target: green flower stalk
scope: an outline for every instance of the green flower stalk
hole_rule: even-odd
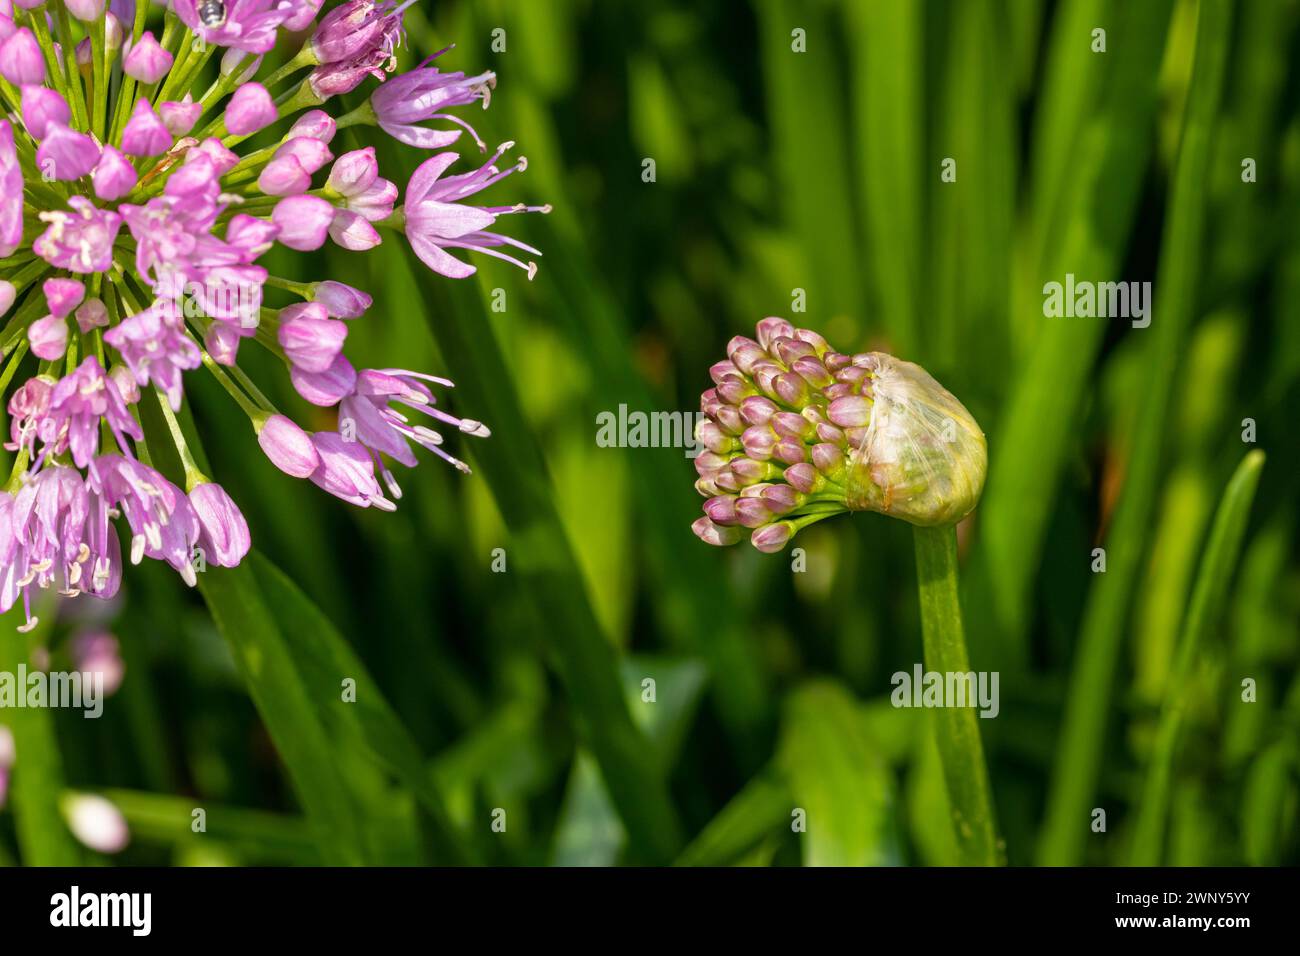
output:
[[[728,345],[728,359],[710,368],[716,386],[702,394],[702,410],[708,418],[696,430],[696,439],[707,449],[696,457],[697,490],[709,499],[692,529],[705,542],[717,545],[735,544],[748,528],[752,545],[764,553],[782,550],[798,530],[816,521],[846,511],[875,511],[927,527],[952,525],[973,510],[982,490],[987,464],[985,436],[966,408],[921,367],[878,351],[849,355],[833,351],[819,334],[771,316],[758,323],[756,340],[737,335]]]
[[[708,499],[692,531],[714,546],[736,544],[749,529],[752,546],[763,552],[778,552],[805,526],[842,512],[871,511],[900,518],[914,525],[925,662],[931,672],[969,672],[959,596],[954,525],[974,509],[982,492],[987,465],[986,437],[966,408],[921,367],[878,351],[851,355],[834,351],[820,334],[772,316],[757,323],[757,340],[738,335],[727,346],[728,359],[710,368],[715,385],[701,396],[706,418],[695,431],[705,450],[696,457],[697,490]],[[958,859],[964,865],[1004,864],[1004,846],[998,835],[977,718],[969,707],[939,710],[934,724],[952,816]]]

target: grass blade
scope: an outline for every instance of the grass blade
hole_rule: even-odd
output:
[[[941,380],[967,384],[961,394],[995,395],[1005,388],[1005,369],[1009,360],[1009,295],[1016,158],[1011,39],[1003,5],[989,0],[963,0],[946,8],[951,27],[944,37],[942,109],[935,131],[933,163],[923,172],[930,202],[930,258],[926,268],[932,293],[923,332],[921,362]],[[955,161],[955,181],[941,180],[939,161]]]
[[[360,865],[366,861],[357,810],[349,796],[348,781],[312,705],[312,696],[303,682],[292,653],[271,612],[248,560],[234,568],[210,568],[199,576],[198,588],[229,645],[240,673],[278,751],[318,840],[323,860],[334,865]],[[144,394],[138,406],[154,467],[183,486],[183,469],[162,412],[163,395],[152,389]],[[202,448],[191,444],[197,457]]]
[[[229,644],[249,692],[277,748],[313,828],[323,860],[334,865],[358,865],[366,862],[356,810],[348,796],[350,789],[328,738],[313,711],[312,696],[301,679],[293,654],[273,618],[249,563],[233,569],[212,569],[201,576],[199,587],[218,627]]]
[[[362,663],[331,621],[264,555],[254,552],[249,559],[259,584],[279,624],[289,650],[299,665],[304,684],[311,689],[319,718],[337,749],[364,755],[399,778],[416,797],[433,825],[436,858],[441,862],[461,864],[471,861],[471,853],[456,833],[419,748]],[[355,681],[356,701],[343,703],[339,689],[344,678]]]
[[[901,355],[917,354],[918,336],[922,231],[924,202],[921,182],[924,142],[924,69],[923,50],[924,10],[920,0],[876,1],[847,4],[845,11],[853,56],[855,105],[863,219],[872,251],[873,281],[879,292],[883,321],[893,348]]]
[[[706,826],[683,852],[674,865],[681,866],[724,866],[735,862],[768,837],[790,824],[796,803],[787,786],[776,773],[768,770],[751,779]]]
[[[990,622],[972,632],[977,660],[990,643],[1008,667],[1027,663],[1026,627],[1032,583],[1041,563],[1043,544],[1068,450],[1073,446],[1079,409],[1106,326],[1106,320],[1076,318],[1045,323],[1015,381],[1002,416],[989,427],[990,466],[978,520],[977,554],[971,568],[969,609],[972,619]],[[1141,181],[1150,155],[1159,63],[1169,20],[1170,0],[1122,4],[1110,33],[1110,75],[1098,106],[1079,135],[1079,149],[1071,158],[1075,183],[1048,232],[1058,237],[1028,285],[1036,292],[1048,281],[1062,281],[1067,272],[1103,279],[1115,274],[1136,211]]]
[[[681,847],[680,825],[668,794],[662,767],[647,757],[648,744],[632,723],[621,690],[616,652],[602,633],[554,503],[545,462],[534,434],[530,432],[507,366],[488,325],[481,295],[473,282],[451,282],[433,276],[417,262],[416,280],[439,318],[434,330],[464,406],[493,427],[493,438],[476,446],[476,461],[513,536],[508,556],[511,574],[517,574],[547,625],[543,630],[567,690],[579,732],[600,765],[607,787],[627,829],[633,856],[644,862],[669,862]]]
[[[799,4],[786,0],[757,0],[763,69],[784,202],[782,211],[799,239],[809,279],[800,285],[809,292],[808,308],[827,322],[838,340],[853,340],[864,330],[857,234],[854,216],[842,93],[844,83],[839,73],[830,13],[819,5]],[[802,52],[796,51],[796,30],[802,31],[807,46]]]
[[[113,789],[101,792],[124,815],[134,839],[183,846],[192,842],[211,841],[229,846],[249,861],[297,864],[319,864],[320,855],[312,830],[302,818],[249,809],[203,804],[206,830],[200,835],[192,831],[195,799],[133,790]]]
[[[1138,866],[1155,866],[1161,863],[1176,747],[1183,717],[1190,699],[1188,689],[1197,656],[1208,632],[1221,618],[1230,582],[1240,557],[1245,530],[1264,460],[1264,454],[1257,450],[1247,454],[1228,483],[1217,512],[1193,591],[1177,652],[1177,659],[1167,687],[1155,744],[1138,812],[1131,863]]]
[[[800,835],[805,866],[893,865],[900,862],[895,826],[895,797],[888,767],[865,730],[865,723],[856,701],[842,686],[829,682],[816,682],[794,690],[785,701],[783,732],[778,748],[778,764],[786,779],[795,804],[783,808],[787,821],[794,808],[805,810],[807,830]]]
[[[1097,576],[1086,610],[1068,692],[1061,738],[1039,850],[1041,864],[1070,865],[1079,863],[1087,833],[1088,810],[1095,792],[1114,672],[1156,493],[1170,402],[1186,329],[1192,320],[1204,233],[1205,199],[1202,191],[1211,151],[1213,127],[1222,92],[1232,11],[1226,0],[1204,0],[1199,10],[1194,71],[1173,185],[1171,215],[1165,227],[1156,287],[1163,292],[1154,309],[1126,479],[1107,540],[1107,573]]]

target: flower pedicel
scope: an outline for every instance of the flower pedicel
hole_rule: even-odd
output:
[[[265,455],[282,470],[357,505],[392,510],[401,492],[383,456],[413,467],[412,441],[463,471],[468,468],[444,450],[440,426],[483,437],[488,428],[438,409],[433,388],[453,383],[415,370],[354,368],[343,353],[349,323],[372,305],[367,293],[332,280],[300,283],[270,275],[258,261],[274,244],[309,253],[330,242],[355,252],[381,244],[381,229],[406,240],[432,270],[455,279],[474,274],[465,252],[501,258],[534,275],[539,251],[492,228],[500,216],[548,210],[546,206],[469,204],[474,194],[525,168],[524,159],[499,167],[508,143],[477,169],[453,173],[457,152],[438,152],[422,161],[405,191],[381,175],[374,147],[339,152],[338,129],[369,126],[416,150],[442,150],[463,139],[486,151],[474,128],[448,110],[488,101],[496,76],[441,72],[430,60],[392,79],[407,1],[347,0],[315,22],[322,0],[172,0],[159,35],[144,29],[150,3],[137,0],[0,0],[0,94],[7,117],[0,125],[0,391],[25,367],[36,366],[9,397],[9,448],[17,459],[5,494],[0,492],[0,612],[23,600],[29,629],[32,587],[110,598],[121,583],[123,557],[162,559],[193,585],[195,548],[213,565],[236,566],[250,548],[250,532],[235,502],[193,464],[177,423],[186,374],[203,364],[248,414]],[[338,431],[310,433],[273,407],[236,361],[246,338],[280,356],[299,395],[356,426],[346,441]],[[136,402],[158,400],[187,473],[182,490],[148,464]],[[297,54],[274,72],[262,70],[263,56],[290,33],[304,39]],[[367,81],[375,84],[369,100],[341,117],[321,108]],[[279,310],[263,307],[267,285],[299,299]],[[247,137],[270,130],[280,134],[270,147],[240,149]],[[199,83],[203,66],[219,57],[217,81]]]
[[[919,366],[879,352],[850,355],[834,352],[819,334],[771,316],[757,323],[757,340],[737,335],[727,346],[728,358],[709,369],[716,386],[702,394],[702,409],[708,419],[697,426],[696,438],[707,450],[696,457],[697,490],[708,499],[692,530],[705,542],[717,545],[735,544],[749,529],[751,543],[762,552],[779,552],[800,529],[835,513],[868,510],[898,517],[918,526],[952,525],[973,510],[982,490],[987,464],[985,436],[964,406]]]

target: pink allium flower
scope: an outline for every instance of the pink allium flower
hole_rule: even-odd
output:
[[[32,353],[42,360],[52,361],[62,358],[67,348],[68,332],[66,319],[48,314],[34,322],[28,328],[28,338]]]
[[[378,167],[373,146],[344,154],[333,165],[327,183],[327,190],[342,198],[338,204],[340,209],[359,215],[369,222],[379,222],[391,216],[399,193],[396,185],[378,176]]]
[[[274,209],[272,220],[279,229],[278,242],[299,251],[311,251],[320,248],[324,243],[335,212],[334,208],[327,200],[314,196],[294,196],[282,200]]]
[[[98,298],[90,298],[77,308],[75,315],[78,327],[83,334],[89,333],[92,329],[106,327],[109,323],[107,309],[103,301]]]
[[[122,134],[122,151],[130,155],[145,157],[163,155],[171,146],[173,141],[172,135],[163,121],[153,109],[148,100],[141,98],[136,104]]]
[[[262,425],[258,433],[258,442],[270,461],[280,470],[293,477],[308,478],[320,464],[320,457],[310,436],[290,419],[283,415],[277,414],[269,417]]]
[[[46,446],[46,451],[58,454],[70,449],[75,465],[84,469],[98,453],[101,421],[107,424],[120,444],[125,446],[124,436],[129,436],[140,442],[144,436],[139,424],[128,411],[115,383],[106,375],[97,358],[92,355],[83,360],[78,368],[60,380],[50,394],[48,405],[37,428],[37,435]]]
[[[768,554],[783,549],[802,528],[839,512],[872,510],[922,526],[951,525],[973,510],[982,490],[988,454],[983,433],[963,405],[920,367],[879,352],[848,354],[836,352],[819,333],[771,316],[757,323],[755,339],[737,335],[727,344],[727,358],[709,369],[715,386],[701,395],[701,408],[707,418],[696,429],[696,438],[707,448],[696,457],[697,490],[707,499],[691,530],[708,544],[723,546],[739,542],[747,531],[753,547]],[[950,438],[932,423],[943,420],[953,429]]]
[[[318,13],[323,4],[323,0],[299,0],[298,5],[285,21],[283,25],[284,29],[291,31],[301,31],[310,25]]]
[[[0,725],[0,810],[4,807],[7,795],[9,776],[16,759],[15,747],[12,733],[6,725]]]
[[[164,124],[172,136],[179,137],[184,136],[192,130],[202,112],[203,106],[199,103],[194,101],[192,94],[186,93],[185,97],[180,102],[168,101],[160,103],[158,107],[158,112]]]
[[[250,549],[251,541],[248,527],[242,514],[231,498],[218,484],[203,481],[189,493],[189,499],[199,524],[198,545],[207,561],[222,567],[236,567]]]
[[[205,364],[253,423],[259,446],[277,468],[359,506],[391,511],[400,493],[389,459],[412,467],[417,445],[467,471],[443,446],[441,430],[486,437],[486,427],[438,407],[431,388],[447,380],[405,370],[356,370],[345,353],[349,320],[359,319],[375,305],[367,292],[321,276],[268,275],[269,250],[312,253],[330,238],[349,251],[378,245],[383,230],[404,228],[418,257],[446,276],[466,276],[475,270],[447,252],[470,248],[534,271],[503,248],[538,251],[488,229],[503,215],[547,207],[466,205],[466,199],[524,167],[496,168],[500,152],[481,169],[449,177],[450,152],[426,161],[412,178],[403,207],[397,186],[381,176],[372,144],[334,155],[339,124],[326,101],[365,82],[385,85],[346,121],[358,133],[368,125],[408,146],[445,147],[470,127],[452,111],[487,100],[496,78],[441,72],[428,65],[390,79],[408,0],[345,0],[303,36],[322,4],[316,0],[170,0],[177,17],[208,45],[185,50],[187,80],[174,73],[185,30],[162,43],[150,32],[129,43],[137,3],[120,0],[62,0],[68,12],[83,23],[104,20],[71,50],[56,49],[46,32],[13,23],[11,0],[0,0],[0,75],[12,85],[10,111],[0,122],[0,258],[16,257],[15,277],[0,278],[0,312],[30,347],[7,352],[9,440],[20,470],[0,500],[0,613],[22,601],[29,630],[33,595],[44,587],[104,599],[117,594],[123,573],[122,532],[130,561],[161,560],[194,585],[199,569],[235,566],[251,548],[250,531],[237,503],[187,457],[183,479],[155,471],[153,442],[178,442],[171,430],[148,436],[131,408],[153,388],[164,396],[164,415],[182,408],[187,373]],[[321,409],[336,407],[337,430],[309,433],[275,408],[238,365],[241,349],[264,348],[283,361],[297,395]],[[124,82],[82,84],[86,110],[64,97],[65,76],[47,77],[47,66],[67,57],[84,69],[102,61]],[[314,67],[308,75],[261,69],[278,36],[303,45],[293,60]],[[280,141],[271,149],[244,149],[242,139],[265,129]],[[20,19],[46,16],[42,0],[20,0]],[[212,87],[206,59],[218,58],[223,85]]]
[[[59,318],[63,318],[70,314],[84,298],[85,290],[84,284],[77,280],[65,278],[53,278],[45,281],[42,285],[42,290],[52,314]]]
[[[39,85],[45,80],[45,65],[41,49],[31,30],[23,26],[6,38],[0,45],[0,75],[16,86],[32,84]]]
[[[370,106],[380,128],[399,141],[422,148],[436,149],[451,145],[460,137],[462,130],[468,131],[481,149],[485,149],[481,139],[471,126],[463,120],[445,111],[451,108],[469,105],[480,99],[487,106],[496,81],[495,73],[490,72],[468,77],[463,72],[443,73],[431,66],[422,66],[414,70],[389,80],[375,90],[370,99]],[[431,119],[449,122],[463,129],[437,130],[416,125]]]
[[[90,172],[94,168],[100,157],[101,149],[90,136],[72,129],[64,124],[51,121],[47,124],[46,135],[36,153],[37,166],[55,180],[67,182],[76,180]]]
[[[291,366],[290,378],[298,394],[312,404],[324,407],[330,407],[336,405],[353,390],[356,380],[356,373],[354,368],[344,355],[340,354],[334,360],[329,367],[320,372],[310,372],[298,366]]]
[[[106,272],[112,265],[112,247],[122,223],[122,217],[115,212],[98,208],[84,196],[76,195],[67,200],[74,212],[53,211],[40,213],[40,219],[48,224],[47,229],[33,242],[33,250],[50,265],[76,273]]]
[[[26,448],[30,456],[35,457],[34,444],[39,427],[49,407],[51,396],[56,383],[45,377],[33,377],[17,389],[10,398],[8,406],[11,422],[10,428],[11,440],[3,446],[10,451]]]
[[[120,687],[125,675],[126,666],[121,654],[120,644],[113,634],[102,631],[82,632],[72,639],[70,649],[75,668],[79,673],[101,674],[104,696],[112,696]]]
[[[75,18],[84,22],[89,22],[97,19],[104,15],[107,0],[64,0],[69,13]]]
[[[480,422],[455,417],[435,407],[435,399],[426,382],[451,387],[452,383],[444,379],[405,370],[364,370],[358,375],[355,391],[340,402],[340,419],[353,422],[357,441],[375,453],[381,452],[411,468],[418,463],[407,441],[414,441],[463,472],[469,473],[468,465],[443,451],[443,435],[426,425],[412,422],[410,414],[391,407],[393,403],[476,437],[488,437],[490,431]],[[383,473],[390,487],[397,487],[386,468]]]
[[[174,485],[154,469],[133,459],[112,453],[98,457],[93,464],[107,501],[120,508],[132,532],[130,560],[137,565],[144,556],[166,561],[191,585],[197,581],[192,563],[192,550],[198,539],[200,531],[198,518],[188,498]]]
[[[312,294],[313,300],[325,306],[328,315],[333,318],[352,319],[361,317],[371,306],[373,302],[372,297],[361,291],[342,283],[331,280],[326,280],[316,284]]]
[[[13,130],[8,121],[0,119],[0,256],[10,256],[22,242],[23,226],[23,176],[15,149]]]
[[[116,854],[126,848],[130,840],[129,828],[124,816],[116,806],[104,797],[87,794],[77,794],[66,799],[61,807],[69,828],[78,841],[90,849],[103,854]]]
[[[417,255],[434,271],[452,278],[466,278],[477,269],[450,255],[447,248],[474,250],[507,261],[525,270],[531,279],[538,269],[534,262],[525,263],[498,249],[502,246],[510,246],[540,256],[540,251],[519,241],[486,230],[502,215],[524,212],[549,212],[551,207],[522,205],[485,207],[464,205],[459,201],[527,167],[524,158],[502,171],[493,164],[513,143],[502,145],[488,162],[475,172],[442,178],[443,173],[459,158],[455,153],[441,153],[423,163],[412,175],[405,198],[405,233]]]
[[[312,482],[331,494],[360,507],[374,506],[387,511],[395,510],[396,505],[384,496],[383,490],[374,474],[374,463],[370,454],[357,443],[345,441],[337,432],[318,432],[311,437],[320,458],[320,464],[310,477]]]
[[[392,215],[398,195],[398,188],[394,183],[379,176],[373,146],[344,155],[334,164],[325,189],[338,197],[336,212],[330,226],[330,235],[339,246],[356,251],[367,249],[379,244],[381,240],[372,223],[382,222]]]
[[[64,97],[57,91],[42,86],[31,85],[23,87],[21,95],[21,108],[23,121],[31,135],[37,139],[44,139],[50,124],[55,123],[65,126],[71,122],[71,111]]]
[[[307,192],[311,186],[312,176],[295,156],[288,154],[271,159],[257,180],[258,188],[267,195],[274,196],[284,196],[297,195]]]
[[[310,81],[313,92],[322,102],[350,92],[372,77],[381,81],[385,79],[388,65],[393,62],[392,58],[380,51],[374,51],[366,59],[329,64],[317,67],[310,76]]]
[[[311,41],[311,51],[320,64],[309,77],[311,88],[321,101],[350,92],[370,77],[383,81],[396,67],[396,50],[403,38],[402,13],[416,1],[408,0],[399,6],[390,0],[347,0],[324,17]]]
[[[347,334],[347,324],[329,317],[323,304],[313,303],[300,303],[281,310],[277,338],[286,355],[295,368],[312,373],[326,372],[338,357]]]
[[[241,86],[235,91],[225,112],[226,128],[230,134],[238,136],[250,135],[275,122],[278,117],[277,110],[270,94],[264,87],[256,83],[250,83]]]
[[[129,194],[136,184],[138,177],[134,167],[119,150],[110,145],[105,145],[92,174],[94,191],[97,197],[108,202],[122,198]]]
[[[277,29],[295,12],[296,0],[226,0],[222,5],[225,16],[221,16],[203,0],[173,0],[173,9],[182,21],[207,43],[219,47],[230,47],[244,52],[262,54],[269,52],[275,43]]]
[[[104,341],[120,352],[139,385],[154,384],[164,391],[173,410],[179,410],[181,397],[181,371],[197,368],[201,361],[199,348],[180,328],[181,321],[172,304],[159,301],[147,309],[127,318],[104,335]]]
[[[345,0],[322,19],[310,41],[310,48],[318,64],[330,64],[355,60],[377,50],[383,52],[386,58],[391,57],[401,37],[401,12],[415,0],[407,0],[400,8],[389,0]]]
[[[214,321],[204,333],[204,347],[210,357],[218,364],[229,367],[237,364],[239,344],[242,339],[254,336],[257,330],[253,327],[227,321]]]
[[[188,163],[200,158],[205,159],[210,162],[216,176],[220,177],[235,167],[239,162],[240,157],[232,151],[226,148],[220,140],[213,138],[208,138],[189,151],[186,162]]]
[[[126,52],[123,61],[123,73],[143,83],[150,84],[157,83],[170,71],[174,57],[156,41],[151,31],[145,31],[138,42],[133,44],[128,41],[125,47]]]
[[[319,140],[326,144],[332,142],[337,130],[337,124],[334,118],[324,111],[318,109],[309,111],[296,121],[286,136],[286,140],[291,140],[298,137],[307,137]]]

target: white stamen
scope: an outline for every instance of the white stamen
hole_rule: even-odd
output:
[[[390,469],[383,468],[381,474],[390,493],[394,499],[401,499],[402,495],[401,489]]]
[[[442,445],[444,440],[440,434],[422,425],[417,425],[412,428],[413,436],[422,443],[432,444],[438,446]]]

